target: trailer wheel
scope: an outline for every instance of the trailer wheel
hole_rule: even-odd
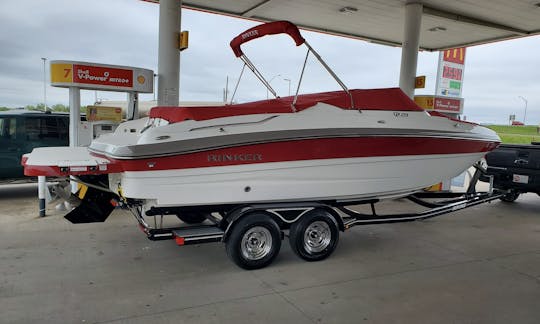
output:
[[[322,260],[331,255],[337,246],[339,239],[339,231],[337,223],[333,215],[323,209],[315,209],[302,216],[299,220],[292,224],[289,234],[289,240],[292,250],[301,258],[307,261],[317,261]]]
[[[190,224],[198,224],[204,222],[206,219],[207,214],[206,213],[196,212],[186,212],[184,213],[175,215],[179,218],[179,219],[185,223]]]
[[[281,246],[281,232],[279,227],[275,221],[267,214],[259,212],[247,214],[237,222],[239,223],[234,224],[229,237],[226,242],[226,247],[227,253],[232,261],[240,267],[249,270],[262,268],[270,264],[278,254]]]
[[[508,193],[501,197],[499,199],[505,202],[513,202],[519,197],[520,193],[517,191],[513,189],[512,189],[508,191]]]

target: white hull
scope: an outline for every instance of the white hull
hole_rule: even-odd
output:
[[[147,206],[201,206],[272,202],[352,200],[403,196],[457,175],[471,166],[497,145],[499,139],[493,131],[480,126],[437,116],[431,116],[424,111],[360,110],[343,109],[317,102],[313,107],[294,113],[270,113],[181,121],[169,124],[159,118],[149,119],[146,127],[142,128],[142,121],[127,122],[113,133],[95,139],[88,151],[82,148],[47,148],[37,149],[26,157],[25,172],[29,175],[61,176],[108,175],[110,191],[131,199],[143,200]]]
[[[372,198],[392,198],[408,194],[457,175],[483,157],[484,153],[472,153],[468,154],[414,156],[353,158],[264,163],[247,165],[173,170],[126,172],[109,175],[110,187],[115,192],[120,184],[124,196],[137,199],[144,199],[153,206],[186,206],[232,204],[262,202],[277,202],[329,200],[348,200]]]

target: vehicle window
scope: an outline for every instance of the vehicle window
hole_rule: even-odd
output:
[[[56,139],[60,137],[60,134],[58,130],[57,118],[41,118],[25,118],[25,130],[26,136],[28,140],[39,140],[47,138],[52,138]]]
[[[39,140],[40,138],[40,119],[38,118],[26,118],[25,121],[25,132],[27,140]]]
[[[15,139],[16,137],[16,118],[13,118],[4,117],[0,118],[0,138],[5,139]]]
[[[57,119],[58,123],[58,132],[61,139],[66,139],[68,138],[69,128],[69,118],[61,117],[60,117]]]
[[[57,118],[42,118],[41,130],[43,137],[50,138],[59,138],[60,136],[59,132],[58,131],[58,127]]]

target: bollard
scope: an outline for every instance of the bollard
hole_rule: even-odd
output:
[[[46,186],[46,177],[44,176],[38,176],[38,188],[39,208],[39,216],[42,217],[46,216],[46,198],[45,200],[47,187]]]

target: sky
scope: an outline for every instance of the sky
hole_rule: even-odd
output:
[[[46,87],[47,105],[68,104],[68,89],[50,87],[48,61],[53,60],[67,60],[139,67],[157,71],[158,25],[159,8],[156,4],[135,0],[1,0],[0,8],[0,105],[15,108],[44,102],[43,80],[44,75],[42,58],[47,58],[46,71]],[[507,124],[509,114],[516,114],[516,120],[523,120],[527,99],[527,124],[539,125],[540,118],[540,35],[520,39],[471,47],[467,49],[463,88],[465,107],[464,114],[468,120],[484,123]],[[230,39],[258,23],[250,21],[189,10],[182,10],[182,30],[189,30],[189,48],[181,53],[180,99],[187,101],[221,101],[228,77],[230,96],[238,79],[243,64],[234,55],[229,46]],[[302,31],[304,36],[349,88],[377,88],[398,86],[401,48],[373,44],[359,40]],[[243,50],[269,80],[280,96],[288,96],[290,79],[292,94],[296,89],[305,53],[305,47],[297,48],[287,36],[280,35],[273,37],[266,37],[243,45]],[[315,61],[310,60],[299,93],[338,90],[339,86]],[[438,52],[420,52],[416,75],[427,75],[426,88],[417,90],[416,94],[434,94],[438,56]],[[246,70],[233,101],[238,102],[266,99],[266,88]],[[93,104],[96,98],[103,100],[126,100],[126,93],[82,90],[81,105]],[[141,94],[139,100],[153,100],[154,94]]]

